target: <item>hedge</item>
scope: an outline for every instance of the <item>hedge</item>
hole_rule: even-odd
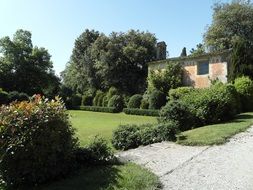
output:
[[[116,113],[120,112],[114,107],[108,107],[92,106],[80,106],[75,108],[81,110],[86,111],[101,112]]]
[[[124,113],[132,115],[137,115],[152,116],[159,116],[159,110],[142,109],[134,108],[124,108],[123,111]]]

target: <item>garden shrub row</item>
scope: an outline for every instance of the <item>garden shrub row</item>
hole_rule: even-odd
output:
[[[117,113],[120,112],[116,109],[118,108],[112,107],[108,107],[92,106],[80,106],[75,108],[77,108],[77,109],[85,111],[101,112],[113,113]]]
[[[170,100],[162,109],[160,114],[161,116],[160,120],[163,122],[172,121],[178,122],[180,131],[183,131],[202,126],[204,125],[217,123],[230,120],[238,113],[238,100],[237,93],[235,87],[231,84],[225,84],[219,83],[209,87],[211,88],[193,90],[193,91],[187,93],[177,100]]]
[[[171,121],[166,123],[152,124],[148,124],[140,126],[134,125],[121,125],[113,132],[112,143],[115,148],[121,150],[126,150],[131,148],[135,148],[141,145],[145,145],[164,141],[172,141],[176,140],[176,135],[178,132],[177,124],[175,122]]]
[[[159,110],[142,109],[135,108],[129,109],[131,108],[124,108],[123,111],[124,113],[132,115],[136,115],[151,116],[159,116]]]
[[[10,102],[17,101],[22,101],[29,100],[29,96],[25,93],[14,91],[7,93],[9,92],[3,91],[0,87],[0,105],[3,104],[9,104]]]

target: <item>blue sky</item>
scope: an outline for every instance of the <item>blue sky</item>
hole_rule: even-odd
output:
[[[188,51],[202,41],[202,36],[206,29],[207,25],[211,23],[212,17],[212,6],[217,0],[32,0],[0,0],[0,37],[13,35],[17,29],[24,29],[32,32],[32,36],[33,44],[47,49],[52,56],[52,60],[54,64],[54,68],[57,74],[64,70],[65,66],[69,59],[73,48],[75,39],[87,28],[97,30],[109,35],[112,31],[127,31],[130,29],[138,29],[142,31],[148,31],[155,34],[159,41],[166,41],[170,57],[174,57],[179,55],[183,47],[186,47]],[[221,2],[228,2],[229,0],[218,1]]]

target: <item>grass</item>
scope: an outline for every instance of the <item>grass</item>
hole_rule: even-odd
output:
[[[201,146],[208,145],[216,145],[223,144],[228,141],[229,138],[240,132],[244,132],[247,128],[253,124],[253,112],[249,113],[246,113],[240,114],[233,120],[229,122],[220,124],[210,125],[183,132],[179,135],[177,143],[184,145],[189,145],[193,146],[197,145]]]
[[[90,139],[96,135],[99,135],[109,141],[111,140],[113,130],[117,128],[120,124],[139,124],[152,123],[156,123],[157,121],[155,117],[145,116],[125,115],[127,114],[122,113],[118,113],[114,114],[110,113],[92,112],[86,111],[81,111],[71,110],[69,112],[71,116],[71,122],[73,126],[73,127],[77,129],[76,133],[81,145],[84,145],[90,141]]]
[[[153,174],[146,169],[144,169],[134,164],[127,164],[123,165],[103,166],[85,169],[80,170],[77,174],[67,179],[55,182],[49,185],[46,185],[35,190],[84,190],[84,189],[91,190],[153,190],[157,189],[161,186],[159,182],[158,177]]]

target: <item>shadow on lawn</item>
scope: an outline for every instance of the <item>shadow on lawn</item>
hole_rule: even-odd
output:
[[[119,173],[119,169],[114,165],[114,166],[109,165],[107,166],[98,166],[86,169],[82,169],[76,174],[66,179],[61,180],[56,182],[54,182],[48,185],[45,185],[39,188],[36,188],[36,190],[89,190],[95,190],[112,189],[117,186],[118,181],[121,177]]]
[[[241,120],[239,119],[253,119],[253,115],[248,114],[246,113],[247,114],[242,114],[238,115],[235,119],[237,120],[237,119]]]

